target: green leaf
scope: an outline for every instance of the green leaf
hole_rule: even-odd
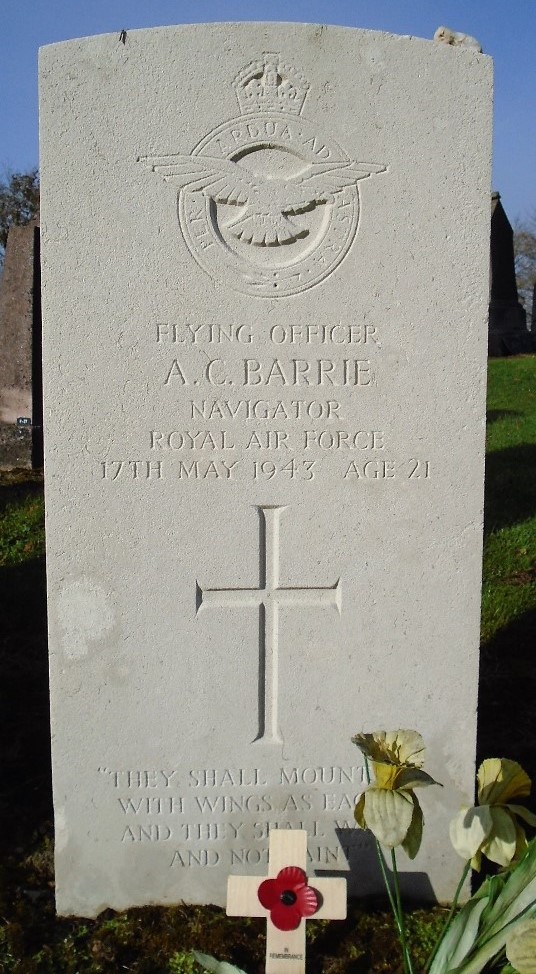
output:
[[[529,844],[526,853],[508,877],[501,893],[497,898],[488,918],[487,927],[487,936],[494,936],[501,928],[519,918],[522,912],[536,906],[536,840],[533,839]]]
[[[468,956],[455,968],[445,965],[442,944],[428,974],[480,974],[486,964],[496,956],[504,947],[514,925],[521,920],[536,916],[536,842],[532,840],[523,858],[508,876],[501,891],[492,906],[483,915],[477,940],[472,950],[468,950]],[[477,893],[456,918],[451,929],[457,924],[468,906],[480,898]],[[444,965],[436,967],[438,957]]]
[[[219,961],[215,958],[195,950],[192,950],[192,953],[198,963],[205,969],[213,974],[245,974],[245,972],[239,968],[224,961]]]
[[[521,974],[536,974],[536,920],[528,919],[516,924],[507,938],[506,945],[506,955],[511,964]]]
[[[487,897],[477,898],[473,897],[464,905],[451,924],[440,945],[428,974],[450,974],[461,965],[474,946],[478,936],[481,917],[488,903]],[[462,966],[459,970],[464,970]]]
[[[414,859],[418,853],[422,840],[423,826],[424,822],[422,810],[416,796],[413,796],[414,809],[410,827],[402,844],[402,847],[410,859]]]
[[[371,787],[365,793],[365,802],[364,817],[367,825],[381,844],[389,848],[393,848],[402,844],[406,837],[412,821],[414,806],[410,798],[402,793]]]
[[[206,970],[211,972],[211,974],[217,974],[220,962],[215,958],[210,955],[205,954],[195,950],[191,950],[196,961]]]

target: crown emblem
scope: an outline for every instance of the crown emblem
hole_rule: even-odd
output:
[[[281,62],[279,54],[265,53],[261,58],[252,62],[240,71],[233,83],[242,116],[261,111],[297,115],[301,113],[310,85],[303,75],[294,68]]]

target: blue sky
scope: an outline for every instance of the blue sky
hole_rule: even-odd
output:
[[[37,50],[41,45],[88,35],[171,24],[216,21],[261,20],[304,21],[337,24],[431,38],[439,24],[476,36],[495,64],[494,189],[499,190],[510,220],[525,219],[536,211],[536,0],[407,0],[271,0],[263,5],[253,0],[87,0],[0,0],[0,62],[3,78],[0,99],[0,170],[25,170],[38,164],[37,78]]]

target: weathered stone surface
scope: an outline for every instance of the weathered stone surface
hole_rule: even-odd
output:
[[[10,227],[0,287],[0,468],[32,467],[32,460],[38,464],[43,453],[39,448],[41,407],[40,400],[41,370],[40,353],[39,228],[33,222],[25,227]]]
[[[311,25],[221,24],[129,32],[124,45],[114,34],[52,46],[41,53],[41,99],[49,592],[58,908],[63,913],[94,914],[105,907],[180,901],[224,903],[227,873],[265,873],[268,826],[307,828],[311,873],[350,870],[350,890],[368,892],[381,885],[368,839],[353,828],[352,807],[364,784],[361,757],[349,738],[358,730],[417,727],[429,744],[429,769],[446,787],[423,795],[427,824],[421,857],[401,864],[412,892],[452,895],[460,866],[448,843],[448,816],[473,793],[477,685],[489,248],[490,58],[412,38]]]

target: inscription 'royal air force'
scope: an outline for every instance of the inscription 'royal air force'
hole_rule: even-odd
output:
[[[353,161],[334,140],[322,135],[301,114],[310,86],[304,76],[275,53],[266,53],[239,72],[233,83],[241,114],[210,132],[190,153],[140,157],[155,172],[178,187],[178,217],[183,236],[194,258],[211,277],[237,290],[262,297],[279,297],[301,292],[321,282],[337,267],[351,246],[357,230],[360,206],[358,181],[387,169],[383,164]]]

